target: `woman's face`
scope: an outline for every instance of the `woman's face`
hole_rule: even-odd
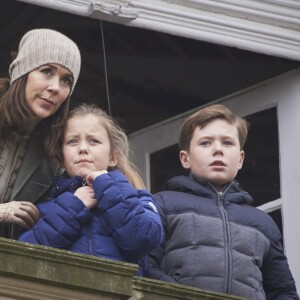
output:
[[[34,70],[28,74],[28,76],[25,93],[26,100],[26,104],[37,120],[39,120],[47,118],[55,113],[67,98],[71,90],[73,79],[72,73],[67,69],[57,64],[48,64],[40,67]]]

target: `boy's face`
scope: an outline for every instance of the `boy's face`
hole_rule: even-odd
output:
[[[71,176],[79,176],[84,177],[94,171],[107,170],[108,166],[112,167],[116,165],[116,160],[111,156],[110,141],[106,130],[99,121],[99,118],[90,114],[83,116],[77,116],[73,117],[67,121],[66,129],[65,130],[62,150],[63,154],[63,165],[67,173]]]
[[[184,168],[189,169],[198,179],[207,179],[213,183],[218,188],[220,188],[236,177],[238,171],[242,166],[244,158],[244,151],[240,151],[240,145],[238,137],[238,131],[236,126],[228,123],[227,121],[221,119],[217,119],[208,124],[203,128],[197,127],[194,132],[190,144],[190,151],[180,151],[180,159]]]

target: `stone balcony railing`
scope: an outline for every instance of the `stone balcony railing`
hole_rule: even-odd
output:
[[[199,299],[208,300],[216,299],[220,300],[229,299],[240,299],[242,298],[212,292],[189,287],[177,284],[170,284],[160,281],[135,276],[138,268],[137,265],[89,256],[63,250],[23,243],[17,241],[0,238],[0,299],[3,300],[77,300],[101,300],[120,299],[136,300],[140,299],[147,300],[154,300]]]

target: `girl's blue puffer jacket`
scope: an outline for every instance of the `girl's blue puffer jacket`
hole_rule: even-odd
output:
[[[144,275],[146,271],[146,255],[160,244],[162,237],[162,224],[156,209],[155,201],[150,193],[144,190],[135,190],[119,170],[115,170],[97,177],[92,184],[99,207],[89,210],[73,193],[85,183],[81,177],[64,178],[55,176],[50,193],[51,200],[43,200],[37,204],[42,216],[36,225],[31,230],[24,232],[18,240],[77,252],[121,261],[135,263],[140,266],[138,275]]]

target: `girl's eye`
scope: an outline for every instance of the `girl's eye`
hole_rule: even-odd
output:
[[[97,139],[92,139],[89,141],[93,144],[98,144],[101,142]]]
[[[65,85],[67,86],[71,86],[73,82],[73,80],[69,77],[64,77],[62,80]]]

